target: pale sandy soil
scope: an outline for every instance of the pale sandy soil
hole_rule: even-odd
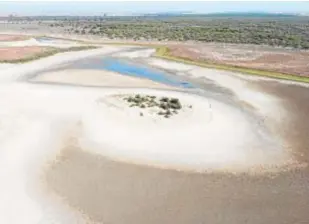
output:
[[[176,62],[169,61],[161,59],[154,58],[150,58],[147,60],[149,64],[154,66],[168,70],[171,70],[181,72],[188,71],[197,68],[197,66],[184,64]]]
[[[148,64],[165,69],[170,71],[172,70],[177,71],[177,75],[193,79],[196,79],[209,84],[214,84],[224,88],[231,92],[234,95],[241,101],[251,106],[257,110],[261,116],[268,116],[263,119],[266,119],[271,116],[275,120],[280,121],[286,118],[286,115],[284,111],[278,104],[281,101],[278,98],[266,93],[260,92],[247,86],[248,80],[259,80],[259,78],[251,78],[246,76],[242,76],[236,73],[231,72],[227,71],[203,68],[196,66],[189,65],[185,65],[181,63],[174,62],[170,62],[160,59],[148,59]],[[272,113],[272,111],[277,111],[277,113]]]
[[[102,155],[108,155],[113,158],[128,161],[135,161],[136,163],[172,167],[176,169],[213,170],[239,171],[261,166],[270,168],[279,165],[284,165],[289,159],[285,151],[279,143],[274,140],[269,139],[263,134],[263,129],[259,127],[252,131],[254,123],[250,123],[250,119],[240,112],[229,106],[212,99],[207,100],[201,97],[181,94],[174,92],[167,92],[145,91],[146,94],[177,97],[186,105],[192,105],[194,110],[187,109],[182,113],[169,119],[159,118],[145,114],[145,119],[138,119],[140,110],[135,108],[126,110],[127,106],[109,98],[100,100],[98,106],[99,112],[93,112],[90,119],[96,118],[94,123],[90,122],[85,127],[90,134],[88,135],[90,146],[84,145],[83,148],[93,149],[95,152],[100,153],[101,145],[107,145],[111,147],[110,150],[106,148]],[[110,131],[104,134],[104,139],[101,134],[94,131],[103,125],[118,127],[116,132]],[[110,106],[104,110],[104,103]],[[224,141],[220,141],[224,135]],[[117,139],[122,139],[122,141],[117,141]],[[122,145],[126,145],[125,149]]]
[[[0,70],[3,70],[14,66],[14,64],[8,63],[0,63]]]
[[[105,46],[104,48],[83,52],[70,52],[1,70],[0,97],[0,162],[0,176],[3,180],[0,185],[0,223],[24,224],[43,223],[118,223],[205,223],[236,224],[249,222],[253,224],[270,223],[305,223],[309,219],[307,211],[309,204],[306,199],[308,195],[307,180],[300,175],[292,176],[304,166],[293,153],[293,144],[284,139],[278,131],[289,124],[288,113],[281,98],[273,93],[265,93],[251,86],[245,81],[227,72],[185,66],[177,63],[155,61],[153,66],[172,69],[181,75],[201,81],[206,85],[202,96],[168,89],[162,90],[152,89],[156,84],[149,81],[139,80],[108,72],[71,70],[43,73],[41,77],[39,72],[85,57],[112,53],[129,50],[124,47]],[[141,109],[129,107],[118,97],[136,93],[179,98],[184,107],[179,114],[166,119],[149,111],[140,116]],[[127,83],[134,86],[138,83],[145,88],[128,88],[110,87],[116,83],[122,86]],[[102,87],[64,85],[73,83],[79,85],[83,83]],[[33,73],[37,74],[35,83],[29,83]],[[192,104],[192,109],[185,107]]]
[[[125,57],[133,59],[136,58],[146,57],[147,58],[151,56],[151,55],[155,53],[155,49],[145,49],[141,48],[143,49],[132,51],[124,52],[115,54],[115,56],[121,57]]]
[[[67,48],[76,46],[80,46],[84,45],[84,44],[74,41],[58,39],[43,39],[31,37],[24,36],[22,36],[26,38],[15,38],[9,39],[9,38],[5,41],[1,41],[1,38],[0,41],[0,47],[20,47],[35,46],[48,47]],[[0,34],[0,39],[2,35],[3,39],[7,36],[18,37],[18,36],[10,34]]]
[[[30,80],[36,82],[67,84],[86,86],[91,86],[114,87],[141,87],[154,88],[177,89],[160,83],[158,83],[150,80],[131,77],[112,72],[102,70],[80,69],[82,70],[74,69],[68,69],[64,70],[43,73]]]
[[[73,41],[68,40],[56,39],[50,39],[44,40],[34,39],[36,40],[31,43],[28,43],[32,45],[44,46],[48,46],[60,48],[67,48],[71,47],[87,45],[88,44],[84,44],[71,40]],[[25,44],[27,44],[26,42]]]

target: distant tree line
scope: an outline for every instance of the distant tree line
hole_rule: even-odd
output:
[[[83,21],[71,21],[65,20],[49,25],[52,27],[64,27],[67,32],[79,34],[85,34],[97,35],[110,38],[118,38],[139,40],[143,39],[150,40],[159,40],[186,41],[191,40],[205,42],[218,42],[266,45],[288,47],[303,49],[309,49],[309,17],[275,18],[253,18],[249,17],[235,18],[213,18],[193,17],[146,18],[131,17],[124,19],[118,19],[112,20],[111,18],[103,20],[98,19]]]

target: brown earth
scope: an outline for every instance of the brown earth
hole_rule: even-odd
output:
[[[126,224],[130,223],[141,224],[166,224],[175,223],[182,224],[203,223],[226,224],[263,224],[267,223],[294,224],[304,224],[309,222],[309,216],[308,212],[309,206],[309,180],[308,169],[283,173],[272,176],[259,176],[200,173],[189,173],[170,170],[166,170],[111,161],[99,155],[92,154],[75,147],[68,147],[63,150],[58,162],[50,168],[45,177],[48,184],[66,203],[82,213],[95,223]]]
[[[257,69],[279,72],[289,74],[295,74],[303,76],[309,76],[309,51],[292,50],[259,46],[247,45],[225,44],[217,44],[211,43],[209,44],[173,45],[170,46],[172,56],[187,58],[193,60],[204,61],[221,64],[238,66]]]
[[[4,34],[0,34],[0,41],[17,41],[26,40],[30,38],[28,36],[20,35],[14,35]]]
[[[0,61],[7,61],[14,60],[23,59],[34,56],[41,53],[45,52],[50,51],[51,48],[46,47],[32,46],[25,46],[23,47],[0,47]]]
[[[301,86],[290,84],[282,84],[278,82],[274,81],[259,81],[257,85],[253,85],[252,88],[257,88],[264,92],[274,95],[280,98],[285,108],[288,112],[288,117],[280,122],[278,132],[286,141],[290,143],[290,147],[297,158],[298,161],[305,164],[309,164],[309,122],[307,122],[308,118],[309,110],[309,87]],[[305,175],[308,180],[309,177],[309,173]]]

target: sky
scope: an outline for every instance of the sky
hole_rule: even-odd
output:
[[[199,13],[226,12],[272,12],[305,13],[309,13],[309,2],[283,1],[284,2],[276,1],[272,2],[266,1],[200,1],[183,1],[179,2],[171,1],[149,1],[145,2],[137,1],[127,1],[121,2],[117,1],[103,2],[90,2],[92,1],[76,2],[57,1],[51,2],[28,2],[24,1],[20,2],[12,1],[0,1],[0,15],[2,16],[11,14],[24,15],[102,15],[105,13],[138,13],[161,12],[191,11]]]

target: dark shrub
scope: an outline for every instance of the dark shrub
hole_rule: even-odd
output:
[[[169,108],[168,107],[167,104],[163,103],[161,103],[159,107],[165,110]]]
[[[170,103],[176,104],[180,104],[179,99],[175,98],[171,98],[173,99],[170,99]]]
[[[162,102],[168,102],[168,98],[167,97],[163,97],[159,100]]]
[[[172,103],[171,102],[170,107],[173,109],[181,109],[181,105],[180,104]]]
[[[141,99],[139,98],[135,98],[134,101],[136,103],[140,103],[141,101]]]

